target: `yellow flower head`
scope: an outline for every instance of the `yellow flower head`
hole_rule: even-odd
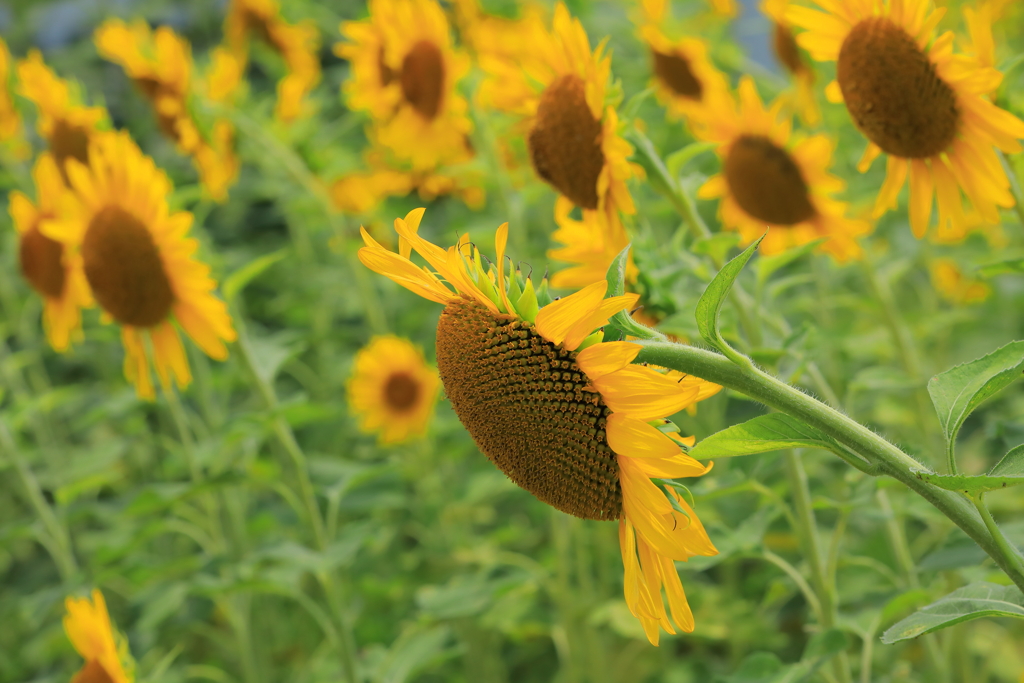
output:
[[[122,636],[114,631],[102,593],[94,588],[91,599],[67,597],[65,601],[66,615],[63,621],[65,631],[74,648],[85,660],[85,664],[73,679],[74,683],[132,683],[134,679],[134,664],[127,647],[127,643]]]
[[[67,178],[66,165],[68,158],[84,163],[88,163],[89,140],[98,132],[100,123],[107,119],[105,109],[98,107],[84,107],[74,102],[67,82],[60,78],[45,64],[39,51],[33,49],[25,59],[18,62],[17,73],[20,94],[34,103],[38,109],[37,131],[46,140],[66,182]]]
[[[18,137],[21,131],[21,118],[15,106],[9,90],[9,84],[11,57],[5,41],[0,38],[0,143]]]
[[[466,161],[472,156],[466,140],[472,129],[466,100],[458,92],[459,82],[467,75],[470,65],[468,57],[454,47],[447,19],[437,0],[370,0],[370,17],[362,21],[342,23],[340,31],[347,41],[335,44],[335,54],[350,61],[352,75],[343,87],[350,109],[368,112],[374,122],[373,138],[399,159],[407,161],[417,170]]]
[[[61,219],[42,223],[42,232],[81,257],[73,265],[83,272],[93,297],[103,310],[106,318],[119,324],[126,351],[124,371],[142,398],[153,398],[154,391],[149,368],[149,353],[163,387],[168,388],[172,375],[182,389],[192,380],[187,359],[175,322],[209,355],[218,360],[228,356],[224,342],[236,339],[225,304],[212,295],[217,283],[209,276],[209,267],[194,257],[199,242],[187,236],[193,220],[190,212],[169,212],[168,197],[173,189],[165,173],[145,156],[126,132],[98,134],[90,144],[88,168],[76,162],[69,163],[69,173],[75,199]]]
[[[611,217],[600,211],[583,211],[581,221],[571,217],[572,203],[564,197],[559,197],[555,209],[555,218],[558,228],[552,235],[552,239],[563,246],[548,251],[548,257],[557,261],[567,262],[572,265],[553,274],[551,280],[551,287],[565,289],[577,289],[604,278],[612,261],[631,242],[617,214]],[[636,280],[637,271],[630,254],[625,277],[630,283]]]
[[[522,115],[529,128],[526,138],[531,160],[538,175],[562,195],[583,209],[605,211],[610,217],[614,212],[636,213],[626,182],[639,172],[628,160],[633,148],[619,135],[619,120],[614,107],[606,104],[612,61],[605,53],[606,39],[592,53],[586,33],[579,21],[571,16],[561,1],[555,8],[551,31],[540,25],[519,39],[523,49],[511,56],[481,54],[480,64],[487,75],[477,94],[482,105]]]
[[[815,94],[815,74],[798,47],[792,28],[785,18],[789,0],[761,0],[761,11],[773,21],[773,48],[777,60],[796,82],[795,93],[792,94],[792,106],[805,124],[815,126],[822,120]]]
[[[825,92],[834,101],[844,101],[856,126],[870,141],[859,168],[864,172],[883,151],[888,157],[886,180],[875,203],[875,217],[896,206],[899,191],[910,177],[909,213],[912,230],[919,239],[928,231],[933,202],[937,200],[939,232],[962,237],[966,231],[962,193],[987,222],[999,221],[999,207],[1013,206],[1009,183],[995,148],[1014,153],[1022,151],[1018,140],[1024,136],[1024,122],[993,104],[988,96],[998,87],[1003,76],[974,57],[954,54],[952,31],[935,37],[935,28],[945,10],[932,10],[930,0],[892,0],[883,4],[874,0],[815,0],[824,11],[791,5],[785,17],[794,25],[808,30],[796,39],[817,61],[837,61],[837,79]]]
[[[782,102],[777,101],[766,110],[750,77],[743,77],[739,87],[739,106],[730,100],[728,106],[712,113],[702,137],[718,144],[718,154],[722,162],[722,172],[708,180],[697,193],[700,198],[721,198],[719,211],[723,225],[729,229],[738,230],[744,243],[750,243],[771,227],[760,248],[767,256],[824,237],[829,239],[819,247],[841,262],[862,256],[856,238],[871,232],[868,222],[846,218],[847,204],[831,197],[845,188],[843,181],[828,172],[834,144],[825,134],[799,138],[791,136],[790,118],[781,116]]]
[[[682,382],[651,367],[633,365],[641,346],[630,342],[603,342],[600,330],[614,314],[635,305],[638,294],[604,298],[608,284],[602,279],[569,296],[550,303],[521,273],[506,271],[507,223],[497,229],[495,263],[488,268],[466,235],[446,251],[418,236],[421,208],[394,222],[399,238],[399,253],[388,251],[363,230],[365,246],[358,255],[364,265],[429,300],[444,304],[437,330],[437,359],[441,380],[452,407],[483,453],[516,484],[562,512],[590,520],[619,520],[627,605],[641,622],[651,642],[657,644],[660,627],[674,634],[660,591],[664,586],[674,624],[684,631],[693,630],[693,619],[672,560],[717,553],[692,508],[667,484],[664,491],[653,479],[702,476],[710,469],[687,455],[676,440],[668,436],[666,418],[712,392],[704,381],[692,377]],[[410,259],[414,250],[429,266],[416,266]]]
[[[391,335],[375,337],[356,355],[353,372],[348,384],[348,400],[353,412],[360,417],[360,428],[365,432],[378,432],[381,443],[397,443],[425,432],[434,408],[439,382],[436,370],[427,365],[420,349],[407,340]]]
[[[989,284],[966,276],[954,260],[946,258],[935,258],[930,264],[929,268],[933,285],[938,293],[945,299],[954,304],[966,305],[982,302],[992,293]]]
[[[68,251],[61,244],[42,233],[40,229],[45,221],[56,218],[61,212],[67,191],[57,165],[50,153],[44,153],[38,159],[33,170],[37,200],[35,204],[21,192],[15,191],[10,192],[8,208],[19,237],[19,263],[23,276],[44,301],[43,322],[50,345],[57,351],[66,351],[72,341],[81,337],[80,307],[92,304],[80,268],[74,266],[79,256]]]
[[[513,19],[490,15],[484,12],[480,5],[480,0],[454,0],[453,7],[461,41],[478,57],[485,54],[513,58],[528,47],[523,44],[522,36],[530,34],[539,28],[543,29],[544,8],[532,0],[521,4],[518,18]]]

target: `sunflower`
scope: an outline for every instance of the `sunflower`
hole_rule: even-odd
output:
[[[458,196],[469,208],[478,209],[484,204],[484,193],[479,183],[467,182],[467,179],[442,170],[432,171],[405,171],[386,168],[375,168],[368,171],[361,171],[340,177],[331,184],[330,194],[335,206],[340,210],[352,213],[366,213],[378,206],[385,199],[392,196],[405,196],[416,190],[419,197],[425,201],[431,201],[440,196]]]
[[[579,20],[571,17],[563,3],[556,4],[551,31],[540,25],[521,38],[521,44],[529,47],[512,56],[481,55],[480,64],[486,74],[477,95],[482,105],[522,115],[529,129],[526,138],[530,157],[537,174],[575,205],[583,209],[605,211],[610,217],[616,212],[634,214],[635,208],[626,182],[640,171],[628,161],[633,149],[619,134],[619,120],[614,107],[606,103],[609,87],[611,60],[605,53],[605,40],[592,53],[587,36]]]
[[[102,593],[94,588],[91,599],[67,597],[65,601],[66,614],[63,621],[65,631],[75,650],[85,659],[85,663],[73,679],[73,683],[132,683],[134,679],[134,663],[128,650],[127,642],[121,634],[115,631],[111,622]]]
[[[454,47],[447,18],[436,0],[371,0],[369,19],[343,23],[339,29],[347,41],[335,44],[335,54],[351,62],[351,77],[343,87],[350,109],[368,112],[374,122],[373,138],[397,157],[410,163],[416,171],[466,161],[472,156],[467,137],[472,130],[467,101],[458,92],[459,82],[469,73],[470,61],[465,54]]]
[[[938,203],[938,233],[956,236],[964,234],[965,214],[961,192],[986,221],[998,222],[1000,207],[1014,206],[1009,182],[995,148],[1012,153],[1022,151],[1018,139],[1024,137],[1024,121],[995,106],[988,97],[999,85],[1003,75],[971,56],[954,54],[952,31],[934,38],[935,28],[944,11],[931,9],[929,0],[892,0],[886,4],[870,0],[815,0],[824,12],[792,5],[785,16],[794,25],[808,30],[796,39],[817,61],[837,60],[837,80],[825,90],[833,101],[844,101],[856,126],[870,141],[858,168],[864,172],[881,152],[888,155],[887,176],[875,202],[875,217],[896,206],[900,189],[910,177],[909,219],[915,236],[922,237],[928,231],[933,201]]]
[[[596,281],[574,294],[550,303],[522,274],[504,271],[508,224],[497,229],[495,264],[485,271],[481,256],[464,237],[446,251],[418,236],[423,208],[394,221],[399,238],[399,253],[388,251],[362,230],[365,246],[358,255],[364,265],[429,300],[444,304],[437,328],[437,359],[441,380],[452,407],[483,453],[516,484],[562,512],[586,519],[619,521],[626,603],[654,645],[659,641],[659,626],[674,634],[660,591],[664,588],[673,622],[683,631],[693,631],[694,622],[673,561],[717,553],[695,513],[667,478],[702,476],[710,469],[685,454],[666,417],[696,402],[702,393],[703,380],[679,381],[650,367],[632,364],[642,347],[630,342],[603,342],[601,329],[615,313],[635,305],[638,294],[605,297],[607,281]],[[429,263],[429,269],[409,260],[413,249]]]
[[[814,87],[815,81],[815,74],[798,47],[791,27],[784,17],[790,0],[763,0],[760,6],[763,13],[773,21],[773,48],[778,61],[797,83],[793,101],[794,108],[805,124],[815,127],[821,120],[821,114],[816,100]]]
[[[564,197],[558,197],[555,208],[555,220],[558,226],[551,238],[563,246],[548,252],[548,258],[573,264],[572,266],[558,271],[551,276],[551,287],[577,289],[603,278],[613,260],[629,243],[629,238],[623,225],[616,215],[611,219],[604,213],[597,211],[582,211],[580,220],[571,217],[573,203]],[[628,282],[634,282],[638,272],[630,255],[627,267],[626,278]]]
[[[88,288],[81,276],[80,270],[71,265],[78,259],[77,255],[69,253],[60,243],[43,234],[40,229],[43,222],[58,217],[66,190],[58,166],[50,154],[44,153],[38,159],[33,169],[37,198],[36,205],[21,192],[11,191],[9,198],[9,211],[16,230],[19,234],[19,263],[23,276],[44,300],[43,321],[48,340],[54,349],[61,352],[66,351],[73,340],[81,336],[80,308],[91,303]]]
[[[63,218],[43,223],[42,232],[82,258],[75,261],[106,317],[118,323],[126,350],[124,372],[142,398],[153,398],[154,390],[149,370],[150,356],[162,385],[167,389],[172,375],[180,389],[191,381],[188,363],[175,322],[211,357],[222,360],[228,355],[224,342],[236,339],[225,304],[211,294],[217,283],[209,276],[209,267],[194,258],[198,243],[187,235],[193,219],[189,212],[169,212],[167,199],[173,188],[165,173],[142,153],[126,132],[98,134],[90,143],[88,167],[74,161],[68,166],[74,197]]]
[[[86,107],[73,103],[72,93],[67,82],[57,76],[44,62],[40,51],[32,49],[26,59],[19,61],[17,68],[19,94],[33,102],[38,109],[37,130],[47,142],[50,151],[58,164],[63,178],[67,182],[67,161],[72,158],[87,165],[90,139],[99,132],[99,125],[107,119],[106,111],[100,107]]]
[[[522,35],[528,34],[543,25],[543,7],[535,1],[524,2],[520,5],[518,18],[509,18],[487,14],[480,6],[480,0],[452,0],[456,25],[458,26],[460,39],[475,55],[491,54],[512,58],[523,49],[521,42]]]
[[[730,98],[728,105],[710,113],[707,128],[700,135],[718,145],[717,151],[722,163],[722,173],[712,177],[699,189],[698,196],[705,199],[722,197],[719,210],[723,225],[739,232],[744,243],[750,243],[771,227],[761,246],[762,253],[769,255],[824,237],[829,238],[819,247],[840,262],[859,257],[862,252],[856,238],[871,232],[868,222],[846,218],[847,204],[831,198],[833,194],[844,189],[843,181],[827,172],[835,143],[824,134],[801,138],[791,137],[791,121],[781,115],[782,100],[766,109],[748,75],[739,84],[739,106]]]
[[[378,432],[381,443],[397,443],[425,432],[435,404],[439,382],[437,371],[426,364],[421,350],[407,340],[393,335],[375,337],[355,357],[353,373],[347,385],[349,403],[354,413],[360,416],[360,429],[365,432]]]
[[[320,39],[315,25],[309,21],[291,25],[282,19],[277,2],[273,0],[231,0],[225,23],[225,35],[228,43],[237,60],[244,65],[248,60],[249,38],[254,35],[276,52],[285,62],[288,74],[277,83],[278,96],[275,114],[280,121],[290,122],[302,113],[303,99],[319,81],[321,76],[319,55]]]
[[[0,142],[4,142],[18,137],[21,131],[21,118],[15,106],[8,87],[11,58],[6,42],[0,37]]]
[[[943,298],[951,303],[964,305],[978,303],[987,299],[991,292],[991,288],[987,283],[971,278],[963,273],[962,269],[952,259],[944,258],[936,258],[931,261],[929,268],[932,282],[935,289]]]

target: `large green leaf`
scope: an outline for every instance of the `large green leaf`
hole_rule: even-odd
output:
[[[955,442],[957,434],[964,421],[978,405],[1008,385],[1019,376],[1021,367],[1024,362],[1024,341],[1014,341],[990,354],[976,360],[955,367],[932,378],[928,384],[928,389],[947,440],[951,444]]]
[[[998,616],[1024,619],[1024,594],[1014,586],[1006,586],[985,582],[977,582],[957,590],[916,612],[892,626],[882,636],[882,642],[889,644],[912,638],[964,622],[980,618]]]
[[[771,413],[728,428],[705,438],[690,449],[689,454],[697,459],[707,459],[748,455],[792,448],[816,448],[839,452],[842,447],[829,436],[791,416],[781,413]]]
[[[722,338],[719,329],[718,320],[721,308],[725,300],[732,288],[736,278],[759,246],[764,236],[763,234],[740,254],[725,265],[708,286],[697,303],[696,312],[696,322],[701,336],[710,344],[729,355],[732,350]]]

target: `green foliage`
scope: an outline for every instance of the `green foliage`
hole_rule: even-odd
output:
[[[834,439],[788,415],[779,413],[773,413],[755,418],[744,423],[727,428],[702,440],[688,451],[690,455],[699,459],[710,459],[757,454],[793,448],[815,448],[841,452],[841,447]]]
[[[890,644],[980,618],[997,616],[1024,619],[1024,594],[1014,586],[1006,586],[984,582],[977,582],[956,590],[900,621],[885,631],[881,638],[884,643]]]
[[[704,340],[728,356],[733,362],[742,363],[742,358],[723,340],[719,327],[719,316],[723,305],[730,292],[737,277],[757,249],[764,238],[763,234],[740,254],[725,264],[707,287],[697,303],[696,310],[697,327]]]

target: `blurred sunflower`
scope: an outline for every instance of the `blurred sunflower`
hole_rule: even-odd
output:
[[[726,77],[710,62],[708,45],[705,41],[695,38],[670,39],[661,28],[666,22],[667,12],[667,0],[645,0],[642,4],[642,22],[639,28],[639,34],[651,54],[653,77],[652,81],[657,98],[667,109],[670,115],[687,119],[690,126],[699,126],[711,103],[728,96],[729,87]]]
[[[437,330],[437,358],[441,380],[452,407],[483,453],[515,483],[558,510],[584,519],[619,520],[626,602],[653,644],[658,644],[660,627],[674,634],[668,613],[679,629],[692,632],[695,624],[673,561],[717,553],[695,513],[670,484],[663,489],[651,479],[701,476],[710,469],[687,455],[679,443],[662,430],[670,425],[664,418],[698,401],[703,382],[680,383],[651,367],[633,365],[641,346],[628,342],[603,342],[601,329],[612,315],[635,304],[638,294],[604,298],[608,284],[602,279],[563,299],[548,302],[521,273],[504,272],[508,224],[497,229],[495,264],[485,271],[482,258],[465,237],[445,251],[417,235],[423,208],[394,221],[399,238],[399,253],[389,252],[363,231],[365,246],[358,255],[364,265],[429,300],[444,304]],[[418,267],[409,258],[414,249],[430,266]],[[666,612],[661,592],[664,587],[670,609]]]
[[[37,199],[36,204],[19,191],[10,192],[8,209],[15,228],[19,234],[19,263],[23,276],[44,301],[43,318],[45,332],[52,347],[59,352],[66,351],[72,341],[81,336],[81,323],[80,308],[91,304],[88,288],[79,269],[71,265],[81,257],[67,251],[63,246],[40,231],[43,222],[58,217],[66,190],[58,167],[52,156],[46,152],[38,158],[33,170]]]
[[[64,630],[75,649],[85,660],[85,664],[73,678],[71,683],[132,683],[134,679],[134,663],[128,650],[128,645],[123,636],[115,631],[111,622],[102,593],[94,588],[91,599],[67,597],[65,601],[66,614],[63,620]]]
[[[776,58],[796,82],[796,90],[793,103],[795,110],[805,124],[815,127],[821,120],[821,115],[815,95],[815,73],[802,54],[796,42],[792,28],[784,17],[790,0],[762,0],[760,7],[763,13],[773,21],[773,47]]]
[[[5,41],[0,37],[0,143],[17,138],[21,132],[21,119],[10,93],[9,86],[11,57]]]
[[[910,189],[909,212],[912,230],[919,239],[928,231],[933,202],[938,201],[938,231],[955,237],[964,235],[965,214],[961,192],[987,222],[999,222],[999,207],[1014,206],[1009,183],[995,148],[1012,153],[1022,151],[1018,140],[1024,136],[1024,121],[995,106],[988,97],[1002,81],[1002,75],[973,57],[953,53],[953,32],[934,37],[935,27],[945,11],[931,10],[929,0],[893,0],[887,4],[869,0],[851,0],[842,4],[831,0],[814,0],[825,12],[791,5],[785,16],[792,24],[808,30],[796,39],[817,61],[837,60],[837,79],[825,91],[832,101],[844,101],[856,126],[870,141],[858,168],[864,172],[881,152],[888,155],[887,176],[875,203],[875,217],[896,206],[899,192],[909,176]]]
[[[275,114],[280,121],[289,122],[297,118],[302,112],[304,98],[320,80],[321,74],[319,54],[320,40],[316,26],[310,21],[290,25],[281,16],[276,0],[231,0],[225,20],[225,37],[236,59],[242,64],[248,64],[249,37],[255,36],[277,53],[285,62],[287,73],[277,84],[277,102]]]
[[[529,128],[526,138],[530,157],[537,174],[575,205],[588,210],[603,210],[611,217],[616,211],[633,215],[635,208],[626,182],[640,171],[628,161],[633,149],[619,134],[619,121],[614,107],[606,103],[609,87],[611,59],[603,53],[607,39],[591,52],[587,36],[580,22],[571,16],[563,3],[559,2],[555,8],[551,32],[539,25],[519,39],[523,48],[515,56],[481,55],[480,64],[487,75],[478,92],[479,101],[485,106],[522,115]]]
[[[863,254],[856,238],[871,232],[868,222],[846,218],[847,204],[831,197],[845,188],[843,181],[828,172],[834,144],[825,134],[799,138],[791,136],[790,118],[781,116],[782,101],[777,101],[766,110],[750,76],[745,76],[739,84],[739,106],[732,100],[709,116],[707,129],[700,136],[718,144],[717,152],[722,162],[722,172],[708,180],[697,193],[703,199],[722,198],[719,210],[723,224],[730,229],[738,230],[745,245],[771,228],[761,245],[762,253],[769,255],[824,237],[828,238],[818,249],[830,253],[839,263]]]
[[[987,283],[968,277],[953,259],[943,258],[935,258],[929,265],[929,269],[933,286],[942,297],[951,303],[964,305],[978,303],[987,299],[991,292],[991,288]]]
[[[583,210],[581,220],[570,217],[573,207],[571,200],[559,196],[555,208],[555,218],[558,228],[552,235],[552,239],[563,246],[548,252],[548,258],[573,265],[553,273],[550,286],[557,288],[577,289],[604,278],[612,261],[631,242],[617,214],[611,219],[603,212]],[[628,282],[635,282],[637,270],[630,255],[627,267],[626,278]]]
[[[336,43],[334,50],[337,55],[351,62],[351,77],[343,87],[350,109],[368,112],[374,121],[373,139],[398,158],[409,162],[415,170],[432,169],[439,165],[464,162],[472,156],[467,137],[472,130],[467,101],[458,92],[459,82],[469,73],[469,58],[454,47],[445,13],[435,0],[370,0],[370,16],[367,20],[343,23],[339,29],[348,42]]]
[[[407,340],[393,335],[375,337],[355,356],[353,373],[347,384],[348,400],[353,412],[360,417],[360,429],[365,432],[378,432],[381,443],[397,443],[425,432],[433,411],[439,385],[437,371],[427,365],[420,349]]]
[[[175,322],[211,357],[220,360],[228,356],[224,341],[233,341],[236,337],[225,304],[211,294],[217,284],[209,275],[209,267],[194,258],[198,243],[187,235],[193,219],[189,212],[169,212],[167,198],[173,189],[165,173],[145,156],[126,132],[98,134],[91,142],[88,167],[75,162],[68,165],[74,197],[65,217],[43,223],[44,234],[63,243],[64,247],[81,256],[74,263],[82,272],[105,317],[119,323],[126,352],[124,372],[142,398],[155,397],[149,369],[150,354],[162,386],[169,387],[172,374],[179,388],[185,388],[191,379],[188,363]]]
[[[19,61],[17,67],[18,93],[33,102],[38,109],[37,130],[45,140],[60,169],[63,179],[67,182],[67,161],[71,158],[88,165],[89,141],[99,132],[99,125],[107,119],[106,111],[100,107],[86,107],[74,103],[68,83],[56,75],[44,62],[40,51],[32,49],[26,59]]]
[[[487,14],[481,7],[480,0],[451,0],[461,42],[476,55],[491,54],[512,57],[522,49],[521,38],[543,24],[544,9],[542,5],[531,0],[519,3],[519,17],[509,18]]]
[[[484,204],[484,193],[478,182],[467,182],[466,178],[440,169],[436,171],[404,171],[385,168],[371,168],[371,170],[352,173],[338,178],[331,184],[330,193],[333,203],[339,210],[354,213],[366,213],[377,207],[384,199],[394,196],[404,196],[416,191],[419,197],[425,201],[432,201],[440,196],[456,196],[471,208],[478,209]]]

